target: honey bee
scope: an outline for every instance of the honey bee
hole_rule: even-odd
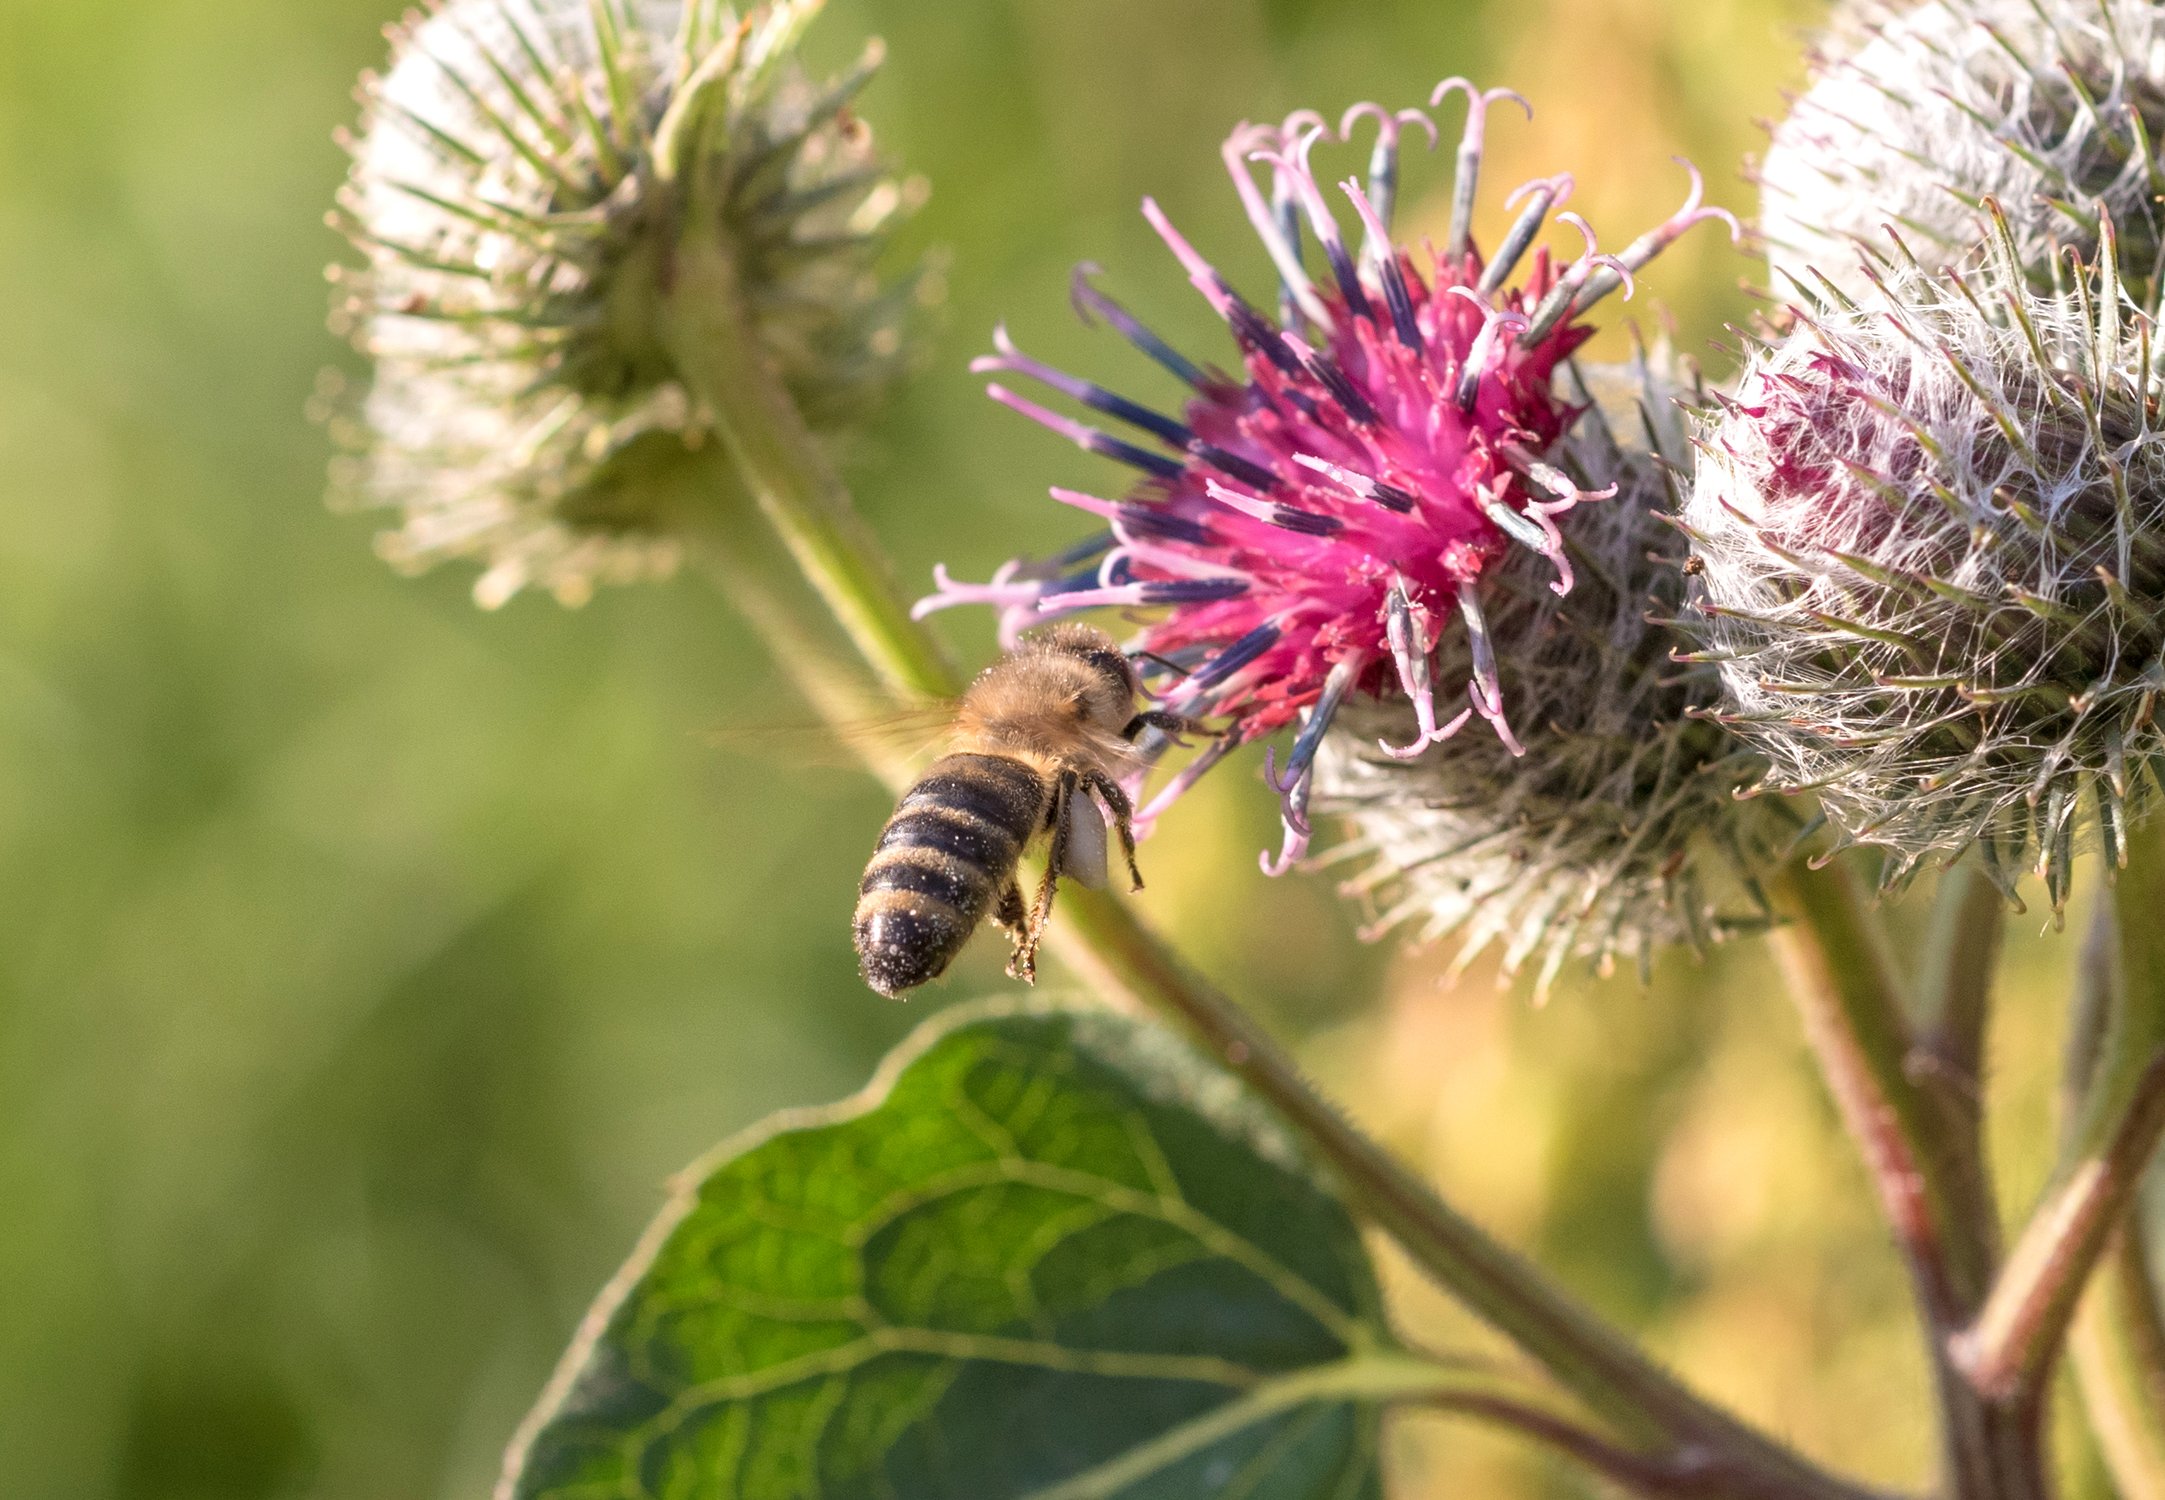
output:
[[[1034,983],[1035,958],[1059,879],[1065,874],[1096,888],[1106,882],[1108,812],[1135,890],[1143,884],[1135,859],[1132,804],[1120,781],[1146,764],[1136,740],[1149,727],[1178,735],[1188,722],[1170,714],[1135,711],[1141,685],[1133,664],[1107,635],[1089,626],[1065,624],[1033,634],[978,676],[958,704],[950,749],[905,793],[879,839],[860,886],[853,931],[863,977],[875,991],[893,998],[940,976],[989,912],[1013,940],[1009,975]],[[1050,838],[1049,862],[1033,901],[1026,907],[1017,874],[1020,857],[1042,835]]]

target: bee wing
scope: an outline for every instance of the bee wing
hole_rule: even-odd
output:
[[[705,739],[712,747],[744,757],[789,766],[861,769],[866,759],[893,754],[914,758],[928,754],[953,726],[957,707],[951,700],[908,704],[839,722],[815,721],[730,725],[706,732]]]
[[[1108,848],[1106,820],[1093,794],[1079,789],[1068,801],[1065,820],[1066,840],[1063,872],[1090,889],[1104,889],[1108,882]]]

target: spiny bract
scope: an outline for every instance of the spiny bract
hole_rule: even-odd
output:
[[[1515,755],[1493,736],[1462,735],[1433,745],[1410,763],[1382,753],[1412,727],[1406,704],[1349,703],[1318,758],[1314,812],[1348,817],[1351,836],[1332,853],[1366,863],[1349,887],[1379,912],[1374,932],[1403,927],[1426,941],[1457,934],[1461,966],[1499,943],[1506,975],[1539,960],[1538,994],[1574,956],[1605,969],[1620,955],[1646,966],[1657,948],[1680,940],[1696,946],[1765,921],[1766,904],[1754,881],[1789,848],[1800,821],[1777,799],[1738,800],[1735,793],[1764,775],[1765,764],[1702,713],[1719,703],[1720,681],[1710,666],[1673,663],[1678,637],[1663,623],[1678,612],[1684,585],[1684,537],[1663,519],[1671,503],[1667,475],[1688,462],[1677,398],[1690,393],[1665,357],[1624,367],[1590,367],[1576,404],[1589,408],[1567,441],[1573,469],[1620,482],[1618,495],[1562,523],[1578,584],[1567,596],[1553,593],[1535,559],[1507,558],[1490,579],[1489,631],[1526,754]],[[1446,676],[1470,670],[1468,647],[1455,637],[1437,663]]]
[[[878,48],[837,84],[814,89],[794,63],[795,47],[821,0],[777,0],[740,15],[720,0],[447,0],[390,27],[392,68],[362,83],[363,126],[335,221],[367,258],[362,271],[336,269],[335,322],[375,364],[373,390],[339,435],[356,453],[334,474],[334,490],[361,503],[400,508],[405,524],[381,543],[391,562],[414,568],[465,555],[485,564],[476,598],[494,606],[531,582],[578,603],[597,581],[665,569],[676,551],[660,505],[674,462],[700,450],[706,434],[670,355],[669,259],[694,202],[719,215],[743,305],[734,309],[816,428],[852,420],[891,386],[910,351],[903,334],[913,286],[883,287],[872,267],[908,194],[883,168],[850,104],[878,63]]]
[[[2066,898],[2072,857],[2089,831],[2117,859],[2129,815],[2148,794],[2144,774],[2165,746],[2153,714],[2165,669],[2165,433],[2159,429],[2150,322],[2127,302],[2114,272],[2110,229],[2100,267],[2060,295],[2030,289],[2004,222],[1992,257],[1975,273],[1927,272],[1899,257],[1871,298],[1801,313],[1795,330],[1754,357],[1735,397],[1710,429],[1686,516],[1701,567],[1693,628],[1726,684],[1726,720],[1773,762],[1772,786],[1813,792],[1846,841],[1885,846],[1891,882],[1928,854],[1952,857],[1974,844],[2006,887],[2024,864],[2040,869],[2056,910]]]
[[[1890,224],[1926,266],[1959,263],[1983,237],[1978,212],[1989,197],[2004,207],[2025,271],[2038,282],[2052,281],[2059,246],[2096,253],[2100,200],[2118,222],[2124,271],[2149,279],[2161,247],[2158,194],[2165,185],[2155,151],[2165,119],[2165,12],[2152,0],[1929,0],[1907,7],[1866,0],[1842,11],[1810,87],[1776,129],[1762,165],[1762,229],[1777,278],[1809,284],[1816,269],[1856,296],[1865,286],[1851,240],[1888,252]]]

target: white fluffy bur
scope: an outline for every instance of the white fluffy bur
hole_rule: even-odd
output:
[[[1927,266],[1959,263],[1983,237],[1978,214],[1988,197],[2002,205],[2024,267],[2034,279],[2048,279],[2060,246],[2096,253],[2100,201],[2118,223],[2124,270],[2149,277],[2161,243],[2155,150],[2165,123],[2165,11],[2152,0],[1928,0],[1911,5],[1855,0],[1837,13],[1808,89],[1778,126],[1761,165],[1761,229],[1778,286],[1811,285],[1816,270],[1854,297],[1866,289],[1852,241],[1890,250],[1889,225]]]
[[[666,504],[706,459],[703,417],[677,377],[667,345],[667,263],[695,174],[715,192],[740,287],[742,318],[814,427],[844,427],[887,393],[912,354],[905,335],[918,283],[883,284],[873,265],[911,196],[883,168],[851,103],[878,65],[878,49],[834,85],[815,87],[793,58],[819,0],[773,0],[740,13],[720,0],[438,0],[390,28],[391,68],[361,81],[362,123],[334,222],[366,257],[362,269],[334,268],[334,323],[374,365],[371,390],[331,420],[347,456],[333,470],[334,501],[398,509],[404,523],[379,543],[393,564],[416,571],[453,556],[481,562],[476,599],[492,607],[532,584],[577,604],[598,584],[667,572],[677,552]]]
[[[1704,452],[1685,514],[1699,568],[1689,626],[1723,677],[1726,722],[1770,760],[1773,788],[1813,792],[1844,842],[1884,847],[1887,880],[1898,883],[1927,855],[1950,859],[1976,845],[2007,891],[2026,867],[2043,874],[2055,910],[2065,901],[2074,853],[2095,841],[2116,861],[2165,747],[2153,712],[2165,675],[2165,431],[2159,427],[2150,320],[2129,301],[2115,273],[2109,228],[2100,266],[2058,294],[2030,287],[2015,228],[2002,221],[1984,264],[1968,273],[1926,270],[1899,255],[1861,303],[1831,299],[1754,357],[1735,395],[1702,433]]]
[[[1788,850],[1801,822],[1778,798],[1739,803],[1734,794],[1764,774],[1764,763],[1703,714],[1719,703],[1719,683],[1711,667],[1672,661],[1683,642],[1662,620],[1682,607],[1684,538],[1662,518],[1671,501],[1667,474],[1687,456],[1676,399],[1684,391],[1665,357],[1656,364],[1586,370],[1588,414],[1566,441],[1565,461],[1588,488],[1619,482],[1615,497],[1578,508],[1561,523],[1578,583],[1565,597],[1549,587],[1553,574],[1515,559],[1499,566],[1486,646],[1446,631],[1433,670],[1440,682],[1469,678],[1475,649],[1492,650],[1523,755],[1492,734],[1456,733],[1407,762],[1384,753],[1378,742],[1407,743],[1413,726],[1405,704],[1349,700],[1319,757],[1312,811],[1345,819],[1349,835],[1330,856],[1363,863],[1348,887],[1376,912],[1371,935],[1402,928],[1427,941],[1455,936],[1460,967],[1498,947],[1506,976],[1535,964],[1537,995],[1576,957],[1605,970],[1620,956],[1645,967],[1665,944],[1700,946],[1765,923],[1766,907],[1754,879]]]

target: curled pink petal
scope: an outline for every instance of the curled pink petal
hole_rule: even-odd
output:
[[[1403,126],[1418,126],[1426,133],[1430,150],[1439,143],[1440,133],[1433,119],[1422,109],[1406,108],[1394,112],[1379,104],[1365,101],[1352,106],[1341,115],[1338,134],[1342,140],[1350,141],[1356,122],[1364,117],[1374,119],[1382,136],[1394,144],[1401,138]]]
[[[1568,200],[1575,188],[1575,179],[1572,174],[1565,172],[1542,178],[1531,179],[1519,186],[1504,200],[1506,209],[1516,208],[1521,202],[1537,193],[1548,193],[1550,207],[1558,206]]]

